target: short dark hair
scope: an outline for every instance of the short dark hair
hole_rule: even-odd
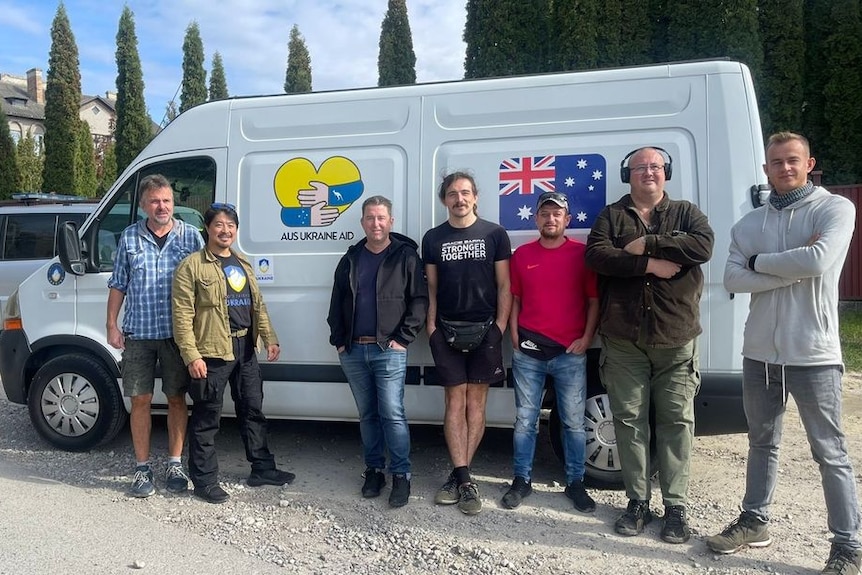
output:
[[[366,207],[371,206],[376,206],[381,205],[385,207],[390,216],[392,215],[392,202],[388,198],[379,195],[375,195],[368,198],[363,202],[362,207],[362,215],[364,218]]]
[[[204,221],[206,228],[210,225],[214,219],[219,214],[223,214],[229,217],[235,224],[238,228],[239,226],[238,215],[235,209],[231,208],[226,205],[221,205],[218,207],[209,207],[204,214]]]
[[[141,179],[138,188],[139,202],[143,200],[145,194],[149,192],[165,188],[173,191],[170,182],[162,174],[151,174]]]

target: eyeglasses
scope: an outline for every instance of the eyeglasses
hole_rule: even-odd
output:
[[[225,210],[236,211],[235,205],[228,203],[224,203],[216,202],[211,204],[210,208],[216,210]]]
[[[643,174],[647,172],[653,173],[657,173],[663,170],[665,166],[656,164],[651,164],[647,165],[641,165],[631,168],[631,172],[638,174]]]

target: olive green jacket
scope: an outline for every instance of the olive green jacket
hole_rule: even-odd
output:
[[[172,301],[174,338],[186,365],[202,357],[222,359],[226,361],[234,360],[226,298],[227,292],[225,276],[220,261],[205,247],[184,259],[175,270],[172,289]],[[248,278],[252,302],[252,337],[256,344],[260,336],[265,346],[279,343],[273,329],[252,268],[244,256],[234,251]]]

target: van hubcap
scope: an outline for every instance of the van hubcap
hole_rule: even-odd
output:
[[[41,394],[40,403],[42,415],[48,424],[58,433],[65,436],[73,437],[82,435],[91,429],[98,418],[100,406],[98,396],[95,389],[89,380],[76,373],[62,373],[51,379]]]
[[[621,470],[616,442],[615,430],[607,394],[600,394],[587,398],[585,409],[586,459],[590,466],[602,471],[611,472],[617,472]]]

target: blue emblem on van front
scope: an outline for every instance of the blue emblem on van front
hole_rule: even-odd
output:
[[[48,268],[47,273],[47,278],[50,284],[56,286],[62,284],[66,276],[66,273],[60,263],[54,263]]]

